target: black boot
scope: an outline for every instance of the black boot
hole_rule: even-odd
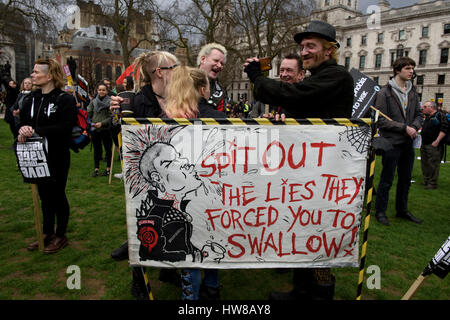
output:
[[[294,288],[288,292],[272,292],[269,297],[269,300],[311,300],[311,292],[310,292],[313,279],[312,269],[306,268],[297,268],[293,270],[293,284]]]
[[[220,288],[214,288],[206,286],[203,284],[201,284],[199,294],[199,300],[220,300]]]
[[[113,251],[111,254],[111,258],[117,261],[120,261],[128,259],[128,243],[127,241],[124,243],[119,247],[114,250]]]
[[[332,274],[330,269],[315,269],[315,279],[312,287],[311,294],[313,295],[310,297],[314,300],[333,300],[336,280],[334,275]]]

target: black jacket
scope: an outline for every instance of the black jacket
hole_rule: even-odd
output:
[[[133,116],[136,118],[146,118],[150,117],[151,118],[160,117],[162,113],[162,109],[158,102],[154,92],[151,85],[145,85],[136,95],[134,99],[134,112]]]
[[[421,112],[419,98],[414,88],[411,89],[408,94],[408,102],[405,113],[403,110],[400,101],[394,92],[391,85],[387,83],[377,94],[375,102],[375,107],[384,114],[388,116],[391,120],[386,119],[382,116],[379,117],[378,122],[381,136],[389,140],[390,143],[394,145],[398,145],[403,143],[412,142],[412,139],[406,134],[406,127],[409,126],[417,130],[421,129],[423,117]]]
[[[255,99],[266,104],[281,106],[294,118],[321,118],[326,119],[338,117],[350,118],[352,113],[354,82],[352,77],[348,71],[342,66],[337,64],[335,60],[331,59],[322,63],[318,68],[311,70],[311,76],[306,78],[301,82],[294,84],[287,83],[259,76],[254,81],[254,93]]]
[[[199,117],[202,118],[210,118],[221,119],[226,118],[226,114],[222,112],[215,109],[214,110],[214,105],[211,104],[206,101],[206,99],[202,98],[199,102],[198,107],[199,113]]]
[[[25,125],[31,126],[39,136],[46,137],[48,142],[49,165],[55,164],[58,160],[58,156],[62,155],[63,153],[70,154],[70,148],[72,129],[77,120],[77,111],[75,98],[71,95],[59,89],[54,89],[48,94],[42,94],[42,90],[37,90],[26,97],[23,103],[23,107],[20,114],[19,128]]]
[[[422,139],[422,145],[429,145],[433,143],[439,135],[441,131],[447,134],[449,124],[447,121],[446,116],[441,111],[437,111],[431,116],[426,116],[423,124],[421,133]],[[444,140],[443,138],[439,144],[443,144]]]

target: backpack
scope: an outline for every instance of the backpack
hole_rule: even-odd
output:
[[[91,142],[92,128],[91,121],[86,110],[82,108],[77,108],[77,120],[75,125],[72,129],[72,139],[70,147],[73,151],[77,153],[85,147]]]
[[[446,118],[447,124],[447,132],[445,137],[443,138],[444,144],[449,145],[450,145],[450,113],[445,113],[447,114],[442,114],[443,117]]]

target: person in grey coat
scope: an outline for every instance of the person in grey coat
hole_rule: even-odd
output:
[[[389,197],[389,192],[393,182],[396,169],[398,174],[398,179],[396,193],[396,217],[401,218],[420,224],[421,220],[413,216],[408,209],[408,197],[414,160],[415,156],[413,146],[413,140],[417,137],[418,131],[421,127],[423,118],[421,112],[419,98],[412,84],[411,80],[413,76],[415,65],[415,61],[407,57],[401,57],[394,62],[393,67],[394,76],[385,87],[383,87],[377,95],[375,103],[375,107],[390,118],[380,117],[378,124],[381,136],[385,138],[392,144],[393,148],[384,152],[382,156],[382,170],[378,187],[376,194],[376,220],[387,227],[389,223],[386,213]]]

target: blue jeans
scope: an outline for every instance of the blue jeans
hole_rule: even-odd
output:
[[[182,293],[181,300],[198,300],[201,282],[201,269],[182,269],[181,273]],[[218,269],[204,269],[204,274],[203,285],[213,288],[217,288],[219,285]]]
[[[395,145],[394,148],[384,153],[382,157],[382,170],[376,196],[376,201],[375,205],[377,213],[385,213],[387,209],[389,197],[389,192],[393,182],[396,168],[398,177],[396,192],[396,211],[398,215],[405,214],[408,210],[408,197],[415,155],[412,142],[399,145]]]

